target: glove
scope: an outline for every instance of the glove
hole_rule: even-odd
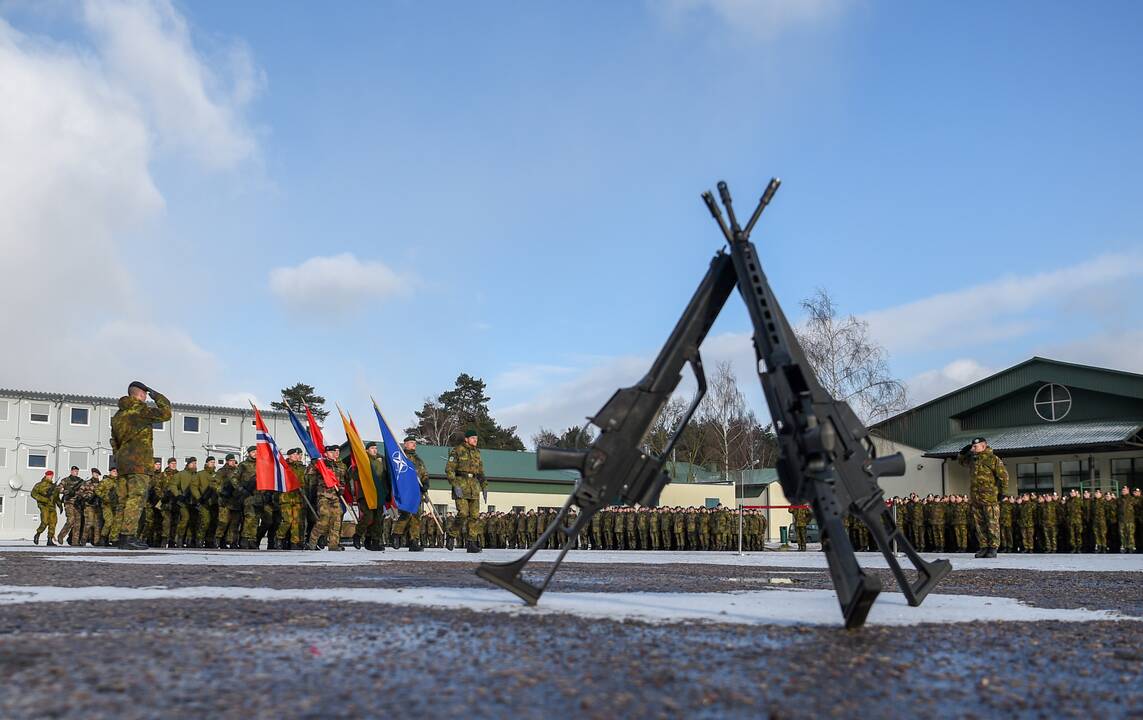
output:
[[[459,499],[463,498],[463,492],[458,484],[452,487],[452,494],[454,498]]]

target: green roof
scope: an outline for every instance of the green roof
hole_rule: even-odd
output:
[[[1037,388],[1049,382],[1068,387],[1077,401],[1067,420],[1068,425],[1096,421],[1126,421],[1143,416],[1143,375],[1105,368],[1063,362],[1040,357],[1034,357],[1026,361],[870,426],[872,434],[913,447],[934,451],[952,438],[979,434],[988,437],[985,428],[1016,428],[1036,424],[1031,398]]]
[[[986,439],[990,447],[999,454],[1006,455],[1036,451],[1049,452],[1053,450],[1082,448],[1094,450],[1121,445],[1143,431],[1143,419],[1133,419],[1032,425],[957,433],[930,449],[925,455],[929,457],[954,457],[973,437],[980,436]]]

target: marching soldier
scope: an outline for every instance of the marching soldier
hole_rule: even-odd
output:
[[[59,488],[54,482],[54,471],[48,470],[37,484],[32,489],[31,496],[37,503],[40,516],[40,523],[34,535],[33,541],[37,546],[41,535],[46,528],[48,533],[47,546],[56,546],[54,541],[57,519],[57,509],[62,508]]]
[[[242,509],[243,513],[240,548],[245,549],[260,549],[260,541],[259,526],[265,501],[262,493],[257,490],[256,475],[256,446],[248,446],[247,451],[247,456],[238,466],[234,483],[239,489],[242,496]]]
[[[276,547],[285,550],[298,549],[302,548],[303,515],[307,512],[303,495],[305,467],[301,461],[302,453],[301,448],[290,448],[286,454],[286,460],[290,471],[298,482],[298,489],[281,493],[279,500],[281,520],[276,531]]]
[[[411,514],[405,511],[400,511],[400,515],[393,528],[393,533],[398,536],[408,535],[408,551],[413,552],[418,552],[423,550],[420,537],[421,523],[421,506],[427,501],[429,486],[427,469],[423,461],[416,453],[416,437],[411,435],[404,438],[403,449],[410,462],[414,465],[420,485],[420,504],[417,511]]]
[[[322,481],[315,461],[311,465],[307,473],[313,475],[318,497],[317,518],[305,545],[305,550],[317,550],[319,541],[324,539],[329,550],[334,551],[345,550],[340,545],[341,525],[344,512],[339,494],[346,478],[346,466],[339,460],[340,448],[336,445],[326,445],[325,450],[325,464],[333,474],[338,483],[337,487],[330,488]]]
[[[57,543],[62,545],[66,536],[69,545],[78,544],[80,530],[82,526],[82,512],[77,504],[77,498],[76,494],[83,481],[79,476],[79,466],[71,466],[69,475],[60,482],[60,494],[66,519],[65,523],[57,538]]]
[[[96,545],[107,546],[111,543],[109,539],[118,536],[117,518],[117,507],[118,503],[117,490],[118,481],[116,468],[112,467],[107,475],[100,480],[95,489],[95,494],[98,499],[100,516],[99,529]]]

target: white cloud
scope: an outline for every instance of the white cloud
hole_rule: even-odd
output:
[[[220,395],[218,401],[220,405],[228,407],[247,408],[250,403],[252,403],[261,409],[264,406],[253,392],[245,391],[238,391],[230,393],[224,393]]]
[[[256,93],[264,81],[243,45],[235,44],[225,53],[225,65],[219,64],[231,77],[225,78],[202,58],[193,46],[187,22],[167,0],[88,0],[84,5],[84,15],[106,71],[127,89],[159,130],[159,139],[183,150],[209,168],[230,168],[251,157],[257,146],[249,129],[241,120],[242,108]]]
[[[294,267],[281,267],[270,270],[269,283],[272,293],[297,312],[330,313],[364,310],[366,302],[403,294],[409,290],[413,280],[399,274],[381,262],[358,260],[351,252],[332,256],[311,258]]]
[[[970,338],[974,345],[1019,337],[1059,322],[1057,318],[1044,319],[1040,314],[1052,310],[1064,310],[1092,302],[1091,295],[1114,296],[1121,300],[1119,307],[1128,307],[1138,280],[1143,274],[1143,253],[1121,253],[1104,255],[1071,267],[1027,276],[1010,276],[960,290],[941,294],[864,315],[873,336],[892,354],[961,346]]]
[[[1048,344],[1038,348],[1035,354],[1057,360],[1085,364],[1138,373],[1143,373],[1143,330],[1134,329],[1130,330],[1100,333],[1067,342]]]
[[[158,321],[170,297],[153,273],[142,274],[122,257],[124,240],[161,218],[165,203],[150,171],[156,146],[176,146],[210,166],[231,165],[254,150],[232,98],[217,91],[214,71],[191,48],[186,23],[165,0],[134,2],[87,3],[83,8],[79,37],[65,42],[23,33],[0,17],[0,232],[0,252],[5,268],[5,295],[14,307],[0,315],[0,334],[8,344],[0,359],[0,374],[10,386],[115,394],[137,377],[173,393],[187,387],[199,395],[220,369],[214,357],[196,345],[184,331]],[[78,11],[76,6],[62,5],[64,12]]]
[[[916,406],[993,374],[996,370],[988,367],[971,358],[961,358],[953,361],[941,368],[919,373],[906,381],[910,405]]]
[[[652,2],[650,6],[670,22],[679,24],[690,21],[694,15],[709,13],[732,30],[745,33],[761,39],[772,38],[788,30],[806,26],[814,26],[838,17],[853,3],[846,0],[664,0]]]

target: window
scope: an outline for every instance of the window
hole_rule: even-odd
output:
[[[705,507],[709,508],[713,508],[717,507],[720,503],[719,498],[713,498],[707,497],[709,498],[705,498]]]
[[[34,403],[29,403],[29,421],[33,423],[42,424],[48,424],[50,421],[50,405],[46,403]]]
[[[48,457],[46,453],[35,451],[29,451],[27,458],[27,465],[28,469],[46,469]]]
[[[90,426],[89,415],[89,409],[87,408],[72,407],[70,410],[71,415],[70,422],[72,426]]]
[[[161,422],[157,422],[152,424],[153,430],[158,431],[162,431],[165,427],[165,423]]]
[[[513,512],[524,512],[526,507],[522,506],[513,506]]]
[[[25,514],[34,517],[39,517],[39,505],[30,495],[26,497],[25,504]]]
[[[7,467],[7,457],[6,459],[7,449],[5,448],[0,448],[0,468],[4,468]]]
[[[68,450],[69,466],[72,465],[78,466],[82,471],[86,471],[89,469],[88,460],[88,453],[85,451]]]
[[[1126,485],[1132,488],[1143,486],[1143,458],[1114,458],[1111,462],[1112,482],[1115,489]]]
[[[220,424],[224,425],[228,424],[228,418],[224,417],[220,417]]]
[[[200,418],[196,416],[183,416],[183,431],[189,433],[199,433]]]
[[[2,514],[4,510],[4,500],[3,496],[0,496],[0,514]]]
[[[1052,383],[1043,385],[1036,393],[1034,397],[1034,409],[1040,418],[1049,422],[1055,422],[1063,419],[1070,411],[1072,404],[1072,400],[1069,390],[1064,386]]]
[[[1093,484],[1091,473],[1091,465],[1089,460],[1075,461],[1062,461],[1060,465],[1061,469],[1061,487],[1063,493],[1073,489],[1081,490],[1092,488]],[[1093,483],[1098,485],[1098,478]]]
[[[495,512],[497,506],[493,505],[488,505],[487,507],[487,511],[490,512]]]
[[[8,420],[8,400],[0,400],[0,421],[4,421]]]
[[[1017,493],[1027,492],[1032,493],[1050,493],[1054,491],[1054,482],[1053,475],[1054,463],[1021,463],[1017,465]]]

